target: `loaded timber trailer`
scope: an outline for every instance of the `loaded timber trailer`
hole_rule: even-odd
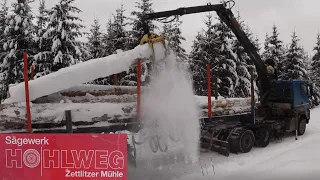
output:
[[[174,10],[145,14],[143,20],[145,35],[141,41],[141,44],[150,42],[159,37],[149,31],[147,20],[155,20],[166,19],[172,16],[180,16],[184,15],[204,12],[215,11],[219,17],[232,31],[244,48],[246,52],[255,65],[258,77],[257,85],[259,89],[259,103],[255,103],[253,96],[251,113],[241,115],[227,116],[222,116],[206,118],[201,119],[201,147],[210,150],[216,151],[228,157],[230,152],[237,153],[248,153],[254,146],[261,147],[266,147],[272,138],[280,139],[288,132],[296,134],[296,138],[304,134],[310,119],[310,111],[309,98],[312,93],[311,87],[307,82],[299,80],[281,81],[283,80],[271,80],[268,75],[266,66],[257,52],[253,44],[252,44],[232,13],[231,8],[235,5],[234,1],[229,1],[222,4],[208,4],[203,6],[187,7]],[[251,90],[253,91],[253,77],[251,82],[252,86]]]

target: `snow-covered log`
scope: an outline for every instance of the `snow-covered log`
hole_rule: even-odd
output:
[[[61,69],[58,71],[31,81],[29,81],[29,91],[31,101],[41,97],[55,93],[78,85],[80,84],[89,82],[102,77],[106,77],[115,74],[129,70],[130,66],[134,64],[138,58],[144,60],[148,60],[152,55],[152,50],[148,44],[144,44],[146,45],[138,46],[132,50],[122,52],[118,54],[111,55],[103,58],[94,59],[74,65],[73,66]],[[4,100],[6,104],[10,103],[21,102],[25,102],[25,90],[24,83],[20,83],[20,84],[10,87],[9,92],[10,99]],[[164,49],[161,42],[154,45],[155,50],[156,60],[163,59],[164,55]]]
[[[135,86],[122,86],[102,85],[86,84],[82,84],[77,86],[58,92],[60,93],[64,96],[71,97],[78,97],[85,96],[88,94],[90,94],[94,96],[101,96],[120,95],[130,95],[137,94],[137,87]],[[143,94],[143,90],[146,88],[142,86],[141,89]]]
[[[35,127],[34,129],[38,129],[63,128],[65,125],[65,110],[71,110],[72,120],[74,126],[79,127],[83,126],[98,127],[105,127],[119,124],[123,124],[132,122],[135,116],[135,109],[134,104],[130,103],[118,103],[120,104],[112,103],[63,103],[61,104],[58,103],[54,104],[32,104],[31,113],[32,122]],[[13,104],[7,105],[1,105],[0,117],[0,131],[21,130],[26,129],[26,112],[24,103],[18,103],[13,106]]]
[[[36,127],[38,129],[63,128],[65,124],[65,119],[64,114],[66,110],[71,110],[74,126],[78,127],[88,126],[93,127],[112,126],[120,123],[124,124],[132,122],[136,116],[136,95],[107,96],[99,97],[89,95],[82,97],[68,97],[62,96],[57,94],[48,96],[47,99],[41,99],[43,104],[32,104],[31,111],[32,122]],[[24,103],[15,103],[13,104],[8,104],[0,105],[0,131],[21,130],[26,128],[26,109]],[[246,98],[240,99],[221,99],[212,101],[212,113],[214,116],[240,114],[250,112],[250,98]],[[200,117],[207,117],[208,113],[207,98],[205,97],[195,96],[198,105],[200,110]]]

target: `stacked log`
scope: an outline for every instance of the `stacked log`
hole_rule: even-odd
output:
[[[121,124],[125,125],[136,122],[136,103],[137,97],[135,87],[118,87],[119,92],[123,92],[116,95],[115,87],[103,86],[97,86],[93,87],[83,86],[88,87],[87,89],[75,88],[37,99],[32,103],[31,110],[31,114],[33,126],[34,129],[64,128],[66,119],[64,115],[66,110],[71,110],[73,126],[76,127],[95,127],[117,125]],[[15,104],[6,104],[0,105],[0,131],[17,131],[26,129],[26,111],[25,104],[21,103]],[[225,115],[229,115],[248,112],[250,111],[251,98],[241,99],[222,99],[216,100],[212,99],[212,111],[214,116]],[[200,117],[207,117],[208,111],[207,97],[203,97],[195,96],[198,105],[201,110]]]

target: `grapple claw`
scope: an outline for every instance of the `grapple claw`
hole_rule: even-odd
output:
[[[160,36],[154,33],[147,33],[149,34],[145,34],[142,38],[140,42],[140,45],[144,45],[144,44],[148,43],[153,52],[152,62],[153,61],[155,61],[155,55],[154,44],[160,42],[162,43],[165,50],[164,55],[165,58],[168,54],[168,49],[165,42],[165,38],[164,37],[160,35]]]

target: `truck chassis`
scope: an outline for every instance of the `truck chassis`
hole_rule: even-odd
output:
[[[216,151],[222,155],[229,156],[230,152],[235,153],[249,153],[254,146],[263,148],[268,146],[271,140],[275,139],[276,140],[282,139],[287,133],[296,133],[296,141],[298,136],[302,136],[306,130],[306,126],[309,122],[308,115],[304,114],[304,111],[291,111],[291,114],[272,116],[259,117],[259,113],[253,118],[252,113],[230,116],[222,116],[210,118],[205,118],[201,119],[201,148],[208,150]]]

